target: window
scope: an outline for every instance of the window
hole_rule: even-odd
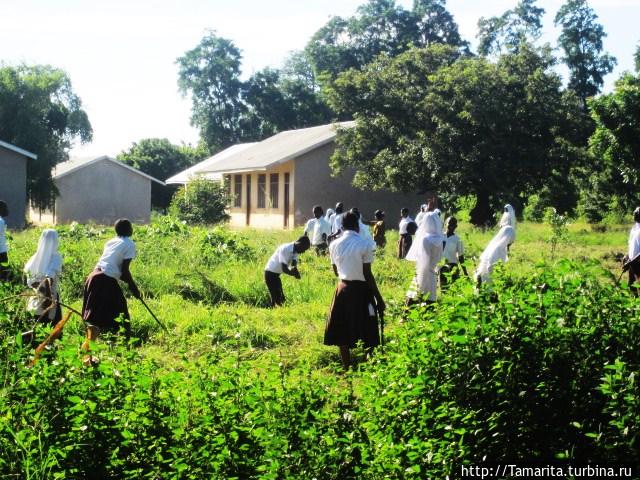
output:
[[[234,207],[241,207],[242,185],[242,175],[234,175]]]
[[[266,204],[266,174],[258,174],[258,191],[257,204],[257,208],[265,208]]]
[[[270,200],[271,208],[278,208],[279,204],[278,200],[279,194],[279,173],[270,174]]]
[[[225,192],[229,199],[230,197],[231,199],[231,175],[224,175],[224,186]]]

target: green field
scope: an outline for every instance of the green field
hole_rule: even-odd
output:
[[[412,263],[395,259],[396,232],[389,232],[386,251],[377,253],[373,269],[388,307],[385,351],[366,363],[359,352],[357,366],[345,375],[341,370],[337,349],[322,346],[325,319],[336,282],[327,258],[308,252],[301,256],[299,281],[283,275],[287,305],[269,310],[262,268],[277,245],[295,239],[299,232],[190,228],[160,216],[150,225],[134,230],[139,255],[132,263],[133,275],[151,307],[170,330],[165,334],[135,299],[129,299],[135,345],[128,347],[117,341],[99,341],[93,352],[101,361],[97,367],[84,367],[81,361],[82,321],[74,315],[59,343],[33,368],[26,367],[33,350],[20,344],[17,334],[29,327],[21,299],[0,304],[0,478],[440,478],[457,473],[460,466],[507,459],[612,460],[637,456],[640,412],[638,342],[640,338],[639,303],[614,281],[619,271],[618,257],[626,251],[628,226],[595,231],[587,224],[574,224],[552,260],[548,225],[520,223],[510,262],[496,277],[497,297],[474,293],[470,282],[461,280],[433,310],[418,308],[402,324],[402,301],[412,276]],[[75,226],[59,228],[64,265],[61,300],[79,309],[84,277],[91,271],[111,233],[111,228]],[[28,229],[10,238],[10,265],[18,271],[35,249],[40,230]],[[483,232],[462,224],[458,232],[465,243],[468,270],[494,232]],[[0,298],[22,291],[18,282],[0,287]]]

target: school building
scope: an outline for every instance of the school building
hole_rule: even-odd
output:
[[[37,160],[37,155],[6,142],[0,140],[0,199],[6,202],[9,209],[9,215],[5,220],[8,226],[14,228],[24,228],[27,204],[27,162]]]
[[[240,149],[226,154],[205,166],[203,162],[191,168],[192,174],[209,176],[220,175],[227,184],[233,199],[229,212],[232,226],[250,226],[260,228],[293,228],[304,224],[312,215],[312,207],[317,204],[326,209],[342,201],[347,209],[357,205],[365,220],[373,219],[373,212],[377,209],[384,209],[387,223],[392,228],[398,225],[400,209],[405,206],[414,211],[424,200],[423,196],[386,191],[363,191],[352,186],[353,172],[349,171],[334,177],[329,164],[331,156],[335,149],[336,126],[351,127],[355,122],[344,122],[313,127],[286,131]]]
[[[164,183],[136,169],[108,156],[74,158],[59,164],[52,170],[52,177],[59,193],[51,210],[30,209],[30,218],[34,223],[63,224],[74,222],[83,223],[94,223],[104,225],[111,225],[119,218],[125,217],[136,223],[148,223],[150,219],[151,205],[151,181],[164,185]]]

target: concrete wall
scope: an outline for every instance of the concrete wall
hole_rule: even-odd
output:
[[[55,223],[60,224],[70,223],[74,221],[81,223],[92,223],[107,225],[113,224],[118,218],[125,217],[136,223],[148,223],[150,218],[151,202],[151,181],[134,172],[107,160],[103,160],[79,169],[54,181],[61,195],[56,199],[54,215]],[[39,213],[32,213],[33,220],[37,221]]]
[[[365,220],[372,220],[374,211],[378,209],[384,210],[386,214],[385,219],[388,228],[397,228],[400,217],[400,208],[405,207],[410,209],[412,216],[416,214],[421,204],[427,202],[423,195],[397,193],[388,191],[363,191],[352,187],[353,171],[348,171],[337,177],[332,177],[329,163],[329,159],[335,148],[335,143],[331,143],[297,158],[295,164],[295,225],[302,225],[308,219],[312,217],[312,207],[319,203],[324,209],[333,208],[338,201],[342,201],[347,209],[357,206]]]
[[[0,200],[4,200],[7,204],[11,214],[5,219],[9,227],[16,228],[20,228],[24,227],[27,201],[26,184],[27,180],[27,161],[37,161],[19,154],[0,146]]]
[[[294,210],[295,166],[293,162],[289,161],[265,171],[242,173],[242,183],[241,206],[237,207],[232,206],[229,210],[231,226],[247,226],[247,176],[251,176],[251,205],[249,218],[250,226],[258,228],[271,228],[280,229],[284,228],[284,181],[285,173],[290,173],[289,217],[289,229],[295,225]],[[279,173],[278,208],[273,208],[270,202],[270,177],[271,173]],[[258,177],[261,173],[266,175],[265,208],[258,208]],[[230,174],[230,185],[232,197],[234,194],[235,184],[234,180],[235,174]]]

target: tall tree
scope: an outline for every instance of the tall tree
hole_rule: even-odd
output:
[[[477,202],[471,213],[473,224],[480,225],[491,222],[493,210],[503,201],[514,201],[542,186],[546,178],[573,161],[572,133],[576,130],[572,119],[579,117],[580,109],[576,96],[563,94],[559,77],[551,71],[552,60],[548,52],[541,53],[523,45],[517,54],[504,55],[496,64],[484,58],[458,58],[455,50],[438,46],[411,50],[395,58],[381,58],[360,72],[350,71],[339,76],[331,90],[330,101],[333,108],[355,111],[356,127],[340,131],[332,163],[336,172],[349,167],[356,169],[354,181],[360,187],[373,189],[388,188],[405,191],[437,190],[450,202],[461,196],[473,195]]]
[[[21,65],[16,67],[6,66],[0,67],[0,139],[16,145],[38,155],[38,160],[28,162],[28,192],[32,205],[37,208],[45,208],[51,205],[57,192],[51,178],[51,170],[57,163],[67,160],[69,151],[74,141],[89,142],[92,137],[92,129],[86,113],[82,108],[82,101],[73,91],[70,78],[64,71],[50,66],[33,66]]]
[[[638,187],[640,180],[640,74],[626,73],[617,81],[613,92],[589,100],[589,107],[596,126],[595,130],[589,141],[589,145],[595,167],[584,174],[588,182],[584,189],[586,195],[595,203],[601,206],[606,205],[610,200],[612,195],[618,195],[621,206],[628,209],[636,206],[640,198]]]
[[[597,22],[597,15],[589,6],[586,0],[568,0],[558,11],[555,18],[555,26],[561,26],[562,31],[559,37],[559,43],[564,53],[564,60],[570,72],[569,86],[582,100],[585,107],[587,98],[595,96],[600,90],[604,82],[604,76],[612,71],[616,63],[616,59],[612,56],[603,52],[603,39],[606,35],[603,26]]]
[[[392,56],[398,55],[412,46],[425,46],[437,43],[447,44],[464,49],[468,48],[468,43],[462,40],[452,16],[446,9],[444,0],[415,0],[413,10],[407,10],[396,4],[395,0],[369,0],[358,8],[355,15],[349,18],[333,17],[321,29],[316,32],[306,47],[306,51],[315,70],[325,81],[334,79],[339,73],[351,68],[359,69],[372,61],[382,53]]]
[[[200,129],[201,136],[212,150],[220,150],[241,141],[243,137],[240,124],[240,119],[245,109],[240,97],[242,83],[240,79],[241,55],[240,50],[229,40],[218,36],[214,31],[209,31],[194,49],[188,51],[177,60],[179,75],[178,85],[183,95],[191,94],[192,103],[192,124]]]
[[[481,17],[478,22],[479,31],[477,36],[479,40],[478,51],[481,55],[497,54],[517,51],[522,44],[531,44],[538,40],[541,34],[542,24],[542,16],[546,13],[544,9],[536,6],[536,0],[520,0],[514,9],[508,10],[501,16],[487,18]]]
[[[175,145],[165,138],[147,138],[133,144],[128,150],[124,151],[117,156],[118,160],[160,180],[164,181],[169,177],[193,165],[207,156],[210,151],[202,144],[195,148],[187,145]],[[163,209],[168,207],[176,187],[170,186],[161,186],[152,181],[152,193],[151,200],[154,207]]]

